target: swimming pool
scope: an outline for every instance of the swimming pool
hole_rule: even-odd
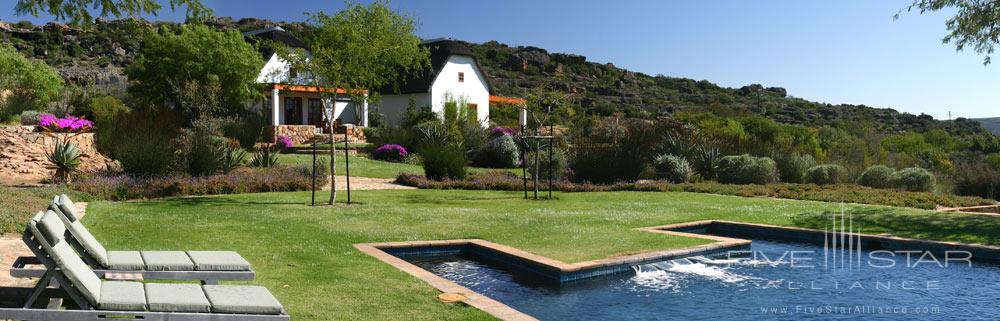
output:
[[[819,245],[754,239],[750,251],[711,257],[696,257],[634,266],[635,273],[579,281],[558,285],[490,265],[462,255],[399,255],[409,262],[541,320],[757,320],[781,319],[814,320],[845,319],[929,320],[952,319],[995,319],[1000,313],[1000,266],[964,261],[962,255],[955,255],[947,260],[941,255],[905,251],[835,250]]]

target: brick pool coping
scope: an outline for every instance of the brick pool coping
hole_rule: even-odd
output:
[[[820,244],[828,231],[814,229],[719,220],[703,220],[682,223],[636,228],[638,231],[710,240],[714,243],[678,249],[645,252],[574,263],[567,263],[508,246],[479,239],[463,239],[399,242],[361,243],[353,245],[359,250],[426,282],[444,293],[460,293],[468,297],[463,302],[502,320],[513,321],[528,321],[537,319],[490,298],[437,275],[404,260],[391,253],[400,250],[417,249],[413,253],[458,253],[458,248],[471,248],[495,253],[504,259],[510,259],[553,271],[561,275],[574,275],[578,277],[568,279],[560,277],[561,282],[613,274],[622,272],[624,266],[628,271],[634,265],[677,258],[749,249],[751,240],[693,233],[683,231],[713,228],[756,236],[769,236],[796,242],[816,243],[818,237]],[[857,236],[869,246],[891,249],[905,249],[922,248],[929,251],[957,249],[969,251],[975,256],[974,260],[1000,263],[1000,247],[976,244],[903,238],[889,235],[877,235],[854,233],[845,233]],[[426,251],[433,248],[450,249],[445,251]]]

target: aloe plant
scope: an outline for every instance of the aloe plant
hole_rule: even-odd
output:
[[[57,182],[69,182],[73,173],[75,173],[81,163],[80,159],[81,154],[78,148],[71,142],[61,140],[56,142],[55,148],[50,152],[46,152],[47,160],[54,165],[56,169],[54,180]]]

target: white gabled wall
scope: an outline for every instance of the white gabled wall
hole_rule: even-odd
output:
[[[384,115],[388,124],[395,125],[401,125],[402,117],[408,107],[409,107],[411,98],[412,98],[416,107],[431,106],[431,96],[427,93],[418,93],[414,94],[382,95],[378,111]]]
[[[472,57],[452,55],[438,74],[431,88],[431,105],[436,113],[443,114],[445,99],[449,95],[455,99],[462,97],[470,104],[476,104],[478,117],[483,126],[487,126],[489,117],[489,91],[487,87],[485,77],[478,69],[475,61]],[[464,73],[464,82],[459,82],[459,72]]]

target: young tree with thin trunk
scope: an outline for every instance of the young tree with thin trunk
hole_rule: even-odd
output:
[[[367,98],[368,90],[375,90],[390,85],[407,74],[421,72],[430,64],[428,50],[420,47],[420,38],[414,35],[415,23],[413,19],[392,11],[388,1],[377,1],[367,6],[348,1],[344,10],[332,16],[322,11],[311,15],[309,21],[315,28],[315,33],[305,40],[309,47],[308,51],[296,48],[278,48],[278,53],[298,72],[300,80],[319,89],[330,136],[331,194],[329,204],[334,204],[336,197],[336,154],[334,115],[336,101],[342,95],[351,95],[353,102]]]

